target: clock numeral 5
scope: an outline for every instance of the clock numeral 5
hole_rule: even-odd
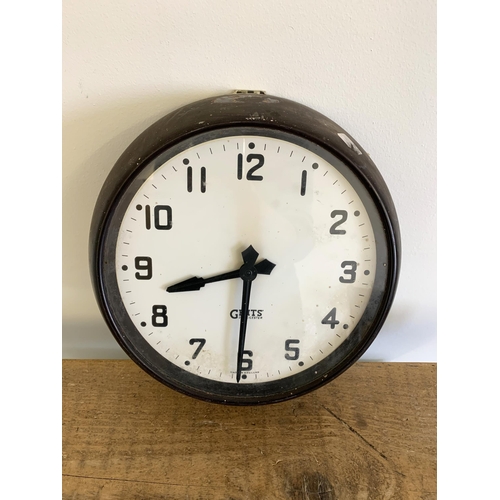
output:
[[[172,208],[167,205],[155,205],[153,211],[153,219],[151,216],[151,209],[150,205],[145,205],[145,226],[147,230],[151,229],[151,224],[153,221],[155,229],[160,230],[170,230],[172,227]]]
[[[263,176],[254,174],[255,171],[260,168],[264,165],[264,156],[261,154],[248,154],[245,160],[249,163],[253,161],[253,160],[257,160],[257,164],[251,167],[247,172],[246,179],[252,181],[263,181]],[[240,152],[237,157],[237,177],[240,181],[243,177],[243,156]]]
[[[295,339],[289,339],[285,341],[285,350],[288,351],[285,355],[284,357],[288,360],[295,360],[299,359],[300,351],[299,347],[294,347],[291,345],[295,344],[299,344],[301,340]]]

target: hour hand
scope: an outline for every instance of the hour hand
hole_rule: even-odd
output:
[[[177,292],[194,291],[198,291],[207,284],[220,281],[237,278],[241,278],[240,269],[229,272],[208,278],[194,277],[190,278],[172,285],[167,288],[167,292],[172,293]],[[255,267],[257,274],[270,275],[275,266],[276,265],[266,259],[255,265]]]

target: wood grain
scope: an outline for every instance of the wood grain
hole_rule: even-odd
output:
[[[130,360],[63,360],[63,499],[81,500],[174,499],[255,499],[362,500],[415,499],[430,500],[436,498],[436,364],[379,363],[358,363],[328,385],[312,393],[288,402],[258,407],[230,407],[206,403],[178,394],[149,377]]]

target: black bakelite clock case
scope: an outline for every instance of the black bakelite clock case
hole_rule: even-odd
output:
[[[91,224],[89,243],[90,269],[93,288],[101,312],[110,330],[119,344],[129,357],[154,378],[173,389],[196,398],[211,402],[238,405],[252,405],[274,403],[302,395],[323,385],[338,376],[356,362],[372,343],[387,317],[395,295],[399,275],[401,254],[400,231],[394,204],[389,191],[379,171],[363,148],[343,129],[324,115],[306,106],[290,100],[261,93],[234,93],[205,99],[186,105],[168,114],[149,127],[135,139],[120,157],[108,175],[97,200]],[[115,264],[118,213],[128,192],[148,168],[153,171],[170,158],[192,146],[218,138],[236,136],[261,136],[282,139],[312,151],[329,162],[330,157],[338,158],[344,166],[342,173],[355,188],[369,214],[376,242],[377,253],[376,274],[370,299],[361,318],[347,338],[333,352],[310,367],[286,378],[256,383],[239,384],[218,382],[187,371],[171,362],[150,346],[131,320],[125,308],[117,283]],[[218,238],[216,226],[213,237]]]

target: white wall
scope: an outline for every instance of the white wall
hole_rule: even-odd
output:
[[[393,194],[402,230],[403,259],[399,290],[385,327],[362,359],[367,360],[402,361],[436,361],[436,8],[434,0],[339,0],[242,1],[172,0],[65,0],[63,4],[63,356],[69,358],[125,358],[100,316],[90,285],[87,254],[89,225],[96,197],[104,180],[119,155],[140,132],[163,115],[194,100],[242,88],[262,90],[303,103],[327,115],[354,136],[370,154]]]

